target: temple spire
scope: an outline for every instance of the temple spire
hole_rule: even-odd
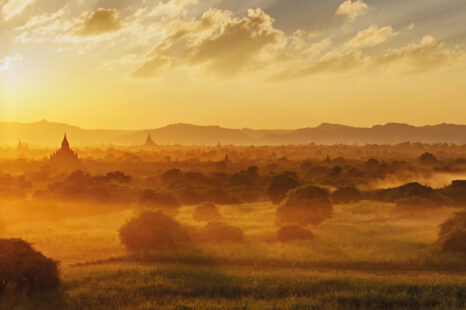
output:
[[[148,133],[148,135],[146,141],[144,145],[149,147],[153,146],[157,145],[156,144],[152,138],[151,133]]]
[[[61,147],[63,149],[69,150],[70,148],[70,147],[67,137],[66,132],[64,135],[64,138],[62,142]]]

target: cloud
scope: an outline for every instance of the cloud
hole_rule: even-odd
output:
[[[464,51],[457,49],[450,49],[444,46],[442,42],[437,40],[431,36],[426,36],[418,43],[412,43],[398,49],[389,50],[382,54],[374,56],[364,56],[360,50],[355,49],[338,52],[328,53],[315,63],[295,69],[287,69],[273,75],[269,80],[276,81],[281,81],[300,78],[312,75],[321,74],[346,74],[356,72],[380,71],[386,74],[407,74],[418,73],[441,67],[451,66],[459,63],[465,60],[466,54]]]
[[[356,49],[361,48],[375,46],[380,44],[397,35],[391,26],[388,26],[380,28],[375,25],[373,25],[368,28],[359,32],[356,36],[346,43],[345,46]]]
[[[324,39],[319,42],[313,44],[308,48],[305,50],[305,54],[318,54],[329,48],[333,43],[332,40],[327,38],[328,39]]]
[[[408,45],[399,49],[392,50],[378,57],[374,60],[374,66],[381,67],[385,67],[389,66],[394,69],[407,73],[413,73],[432,69],[443,66],[450,66],[465,58],[465,52],[458,49],[450,49],[445,47],[443,42],[437,40],[431,36],[424,36],[420,43]]]
[[[56,12],[33,16],[23,25],[15,28],[14,32],[18,33],[16,40],[24,43],[29,42],[40,42],[50,38],[58,40],[62,37],[64,32],[65,32],[73,26],[73,23],[65,18],[65,9],[61,9]]]
[[[82,23],[79,27],[79,29],[74,32],[75,35],[83,37],[98,36],[104,34],[116,32],[122,28],[122,24],[119,18],[119,14],[118,10],[114,9],[106,9],[100,8],[95,11],[86,17]]]
[[[272,58],[276,57],[279,52],[286,44],[287,39],[283,32],[273,27],[274,20],[260,9],[250,9],[247,16],[240,19],[232,17],[231,12],[211,9],[203,14],[201,18],[193,22],[185,24],[177,29],[174,33],[166,37],[151,53],[147,61],[133,73],[133,77],[144,78],[156,77],[167,69],[182,66],[199,66],[214,74],[227,77],[233,76],[247,68],[251,69],[265,66]]]
[[[22,13],[26,7],[27,7],[35,2],[35,0],[7,0],[5,1],[4,1],[1,8],[1,12],[5,21],[7,21]]]
[[[350,22],[354,21],[357,17],[365,15],[368,9],[368,5],[361,0],[354,1],[350,0],[346,0],[340,5],[335,13],[337,15],[346,15],[348,18]]]
[[[11,56],[7,56],[3,58],[0,58],[0,72],[5,72],[10,70],[10,68],[19,64],[22,62],[23,58],[21,55],[16,54],[16,55]]]

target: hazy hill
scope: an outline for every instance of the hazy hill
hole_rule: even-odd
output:
[[[65,124],[42,121],[33,123],[26,123],[0,122],[0,145],[15,145],[20,141],[31,144],[42,145],[59,145],[64,133],[68,135],[72,144],[86,145],[93,144],[113,144],[136,145],[144,143],[146,137],[149,132],[156,142],[163,144],[202,144],[211,145],[219,143],[224,144],[248,145],[255,144],[305,144],[309,143],[326,144],[340,143],[347,144],[390,144],[406,142],[437,143],[449,143],[466,144],[466,125],[442,124],[438,125],[417,127],[404,124],[392,123],[365,128],[347,126],[325,123],[317,127],[292,130],[265,130],[243,129],[230,129],[217,126],[199,126],[187,124],[176,124],[156,129],[144,130],[89,130]]]

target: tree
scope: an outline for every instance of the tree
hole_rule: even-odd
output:
[[[119,234],[121,242],[129,251],[139,253],[152,250],[178,248],[191,242],[191,239],[181,224],[171,217],[159,211],[157,212],[143,212],[138,217],[131,220],[121,227],[119,231]]]
[[[439,190],[440,193],[447,198],[449,203],[456,206],[466,206],[466,180],[454,180],[451,184]]]
[[[280,174],[276,175],[272,178],[271,182],[268,188],[268,193],[271,200],[274,204],[280,203],[286,196],[289,191],[299,186],[300,185],[297,174],[294,172],[287,171]]]
[[[303,225],[309,225],[307,224],[317,225],[321,223],[332,216],[332,204],[329,198],[329,190],[315,186],[306,185],[297,188],[289,192],[286,199],[277,209],[277,218],[279,223],[297,223]]]
[[[437,158],[432,154],[427,152],[420,156],[419,161],[423,164],[434,164],[438,162]]]
[[[456,214],[445,222],[440,226],[440,230],[439,237],[437,242],[440,246],[443,251],[449,252],[453,252],[466,253],[466,212]]]
[[[30,244],[21,239],[0,239],[0,294],[4,293],[8,288],[12,289],[14,293],[19,294],[26,293],[30,294],[47,290],[54,290],[58,289],[60,282],[59,277],[58,262],[46,257],[41,253],[33,249]]]

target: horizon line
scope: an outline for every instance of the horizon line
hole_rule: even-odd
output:
[[[51,121],[44,119],[37,121],[8,121],[0,120],[0,124],[12,124],[27,125],[43,123],[62,125],[78,128],[84,130],[92,130],[96,131],[100,130],[105,131],[141,131],[146,132],[177,125],[184,125],[200,127],[216,127],[224,129],[241,130],[271,131],[291,131],[312,128],[317,128],[326,125],[330,125],[363,129],[370,129],[378,126],[397,125],[404,125],[417,128],[428,127],[432,127],[444,125],[462,126],[466,126],[466,124],[444,122],[432,124],[414,125],[404,122],[387,122],[384,124],[380,124],[380,123],[368,126],[361,126],[330,122],[323,122],[317,125],[291,128],[272,128],[268,129],[264,128],[240,127],[230,127],[217,124],[209,125],[202,125],[194,123],[182,122],[177,122],[171,123],[157,127],[140,129],[105,128],[86,128],[86,127],[58,121]]]

